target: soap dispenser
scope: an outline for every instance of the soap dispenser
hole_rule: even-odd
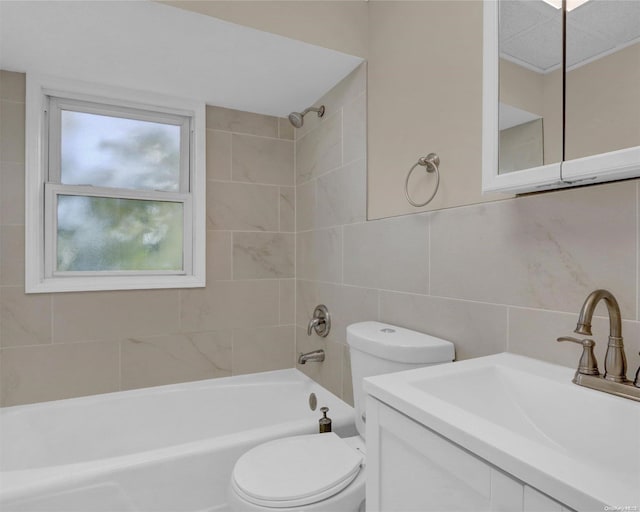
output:
[[[323,413],[323,417],[319,421],[319,432],[323,433],[332,432],[332,419],[327,417],[327,413],[330,409],[327,407],[321,407],[320,411]]]

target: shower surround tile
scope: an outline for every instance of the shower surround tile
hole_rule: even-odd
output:
[[[208,129],[215,129],[229,132],[249,134],[261,136],[278,138],[278,118],[254,113],[235,110],[214,106],[206,106],[206,125]]]
[[[235,375],[282,369],[291,368],[295,360],[295,339],[294,326],[279,326],[278,327],[251,329],[235,329],[233,336],[233,374]]]
[[[278,231],[279,225],[279,188],[275,186],[250,184],[209,181],[207,185],[207,229],[220,230],[247,231]]]
[[[3,349],[0,361],[0,401],[3,406],[8,406],[111,392],[119,390],[119,345],[114,342],[55,344],[9,348]]]
[[[295,235],[288,233],[269,233],[237,232],[233,235],[233,269],[234,279],[279,278],[294,278],[294,267]]]
[[[294,158],[292,141],[234,134],[232,141],[232,175],[233,181],[288,186],[294,186]]]
[[[24,200],[25,196],[25,169],[24,164],[18,163],[10,163],[0,162],[0,224],[11,225],[24,225],[25,219],[25,204]]]
[[[318,127],[308,133],[303,137],[296,140],[296,183],[299,184],[321,175],[326,172],[338,168],[342,163],[342,111],[332,113],[328,112]]]
[[[617,296],[624,319],[636,319],[635,286],[628,286],[636,272],[636,187],[625,181],[605,185],[560,191],[489,204],[439,211],[432,214],[431,245],[436,249],[431,252],[431,294],[441,296],[577,313],[589,291],[599,288],[607,288]]]
[[[54,343],[82,341],[116,340],[128,337],[148,336],[179,331],[179,290],[137,290],[135,291],[108,291],[53,294],[53,339]]]
[[[213,331],[233,328],[269,326],[277,326],[279,322],[279,280],[248,280],[246,281],[220,281],[204,289],[191,289],[181,291],[180,311],[181,327],[183,332]]]
[[[279,203],[279,227],[281,232],[295,232],[295,187],[280,187],[279,192],[280,192]]]
[[[296,239],[296,275],[297,279],[318,280],[338,283],[342,281],[342,227],[304,232],[298,232]]]
[[[226,181],[231,180],[231,153],[232,133],[215,130],[207,130],[206,135],[207,139],[206,144],[207,176],[207,180],[222,180]]]
[[[121,341],[121,389],[131,389],[227,376],[231,375],[232,330],[222,331],[178,334],[166,336],[131,338]]]
[[[329,309],[331,317],[331,331],[325,339],[346,345],[346,327],[353,323],[370,320],[376,320],[378,316],[379,292],[377,290],[312,281],[297,280],[296,284],[297,312],[296,325],[306,330],[315,308],[319,304],[325,304]],[[311,338],[317,338],[315,332]]]
[[[315,181],[317,189],[317,208],[315,212],[316,220],[314,226],[322,228],[366,221],[366,162],[363,158],[322,176]]]
[[[0,347],[47,344],[52,342],[52,325],[51,320],[52,300],[50,296],[36,294],[26,295],[22,287],[12,287],[2,286],[0,290]]]
[[[316,335],[308,337],[305,329],[298,327],[296,330],[296,353],[305,353],[321,349],[325,351],[325,361],[321,363],[313,362],[308,362],[303,365],[296,363],[296,368],[311,378],[336,395],[341,397],[343,385],[343,372],[342,372],[344,353],[344,345],[332,341],[326,338],[320,338]]]
[[[344,107],[343,114],[343,128],[344,132],[343,153],[343,162],[348,163],[359,159],[366,158],[367,147],[366,126],[366,122],[367,118],[366,113],[366,93],[362,92],[355,100]]]

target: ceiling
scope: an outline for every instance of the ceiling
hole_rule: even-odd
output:
[[[500,0],[500,56],[537,72],[547,73],[560,67],[562,60],[562,34],[561,11],[542,0]],[[590,0],[567,13],[567,65],[569,69],[580,66],[640,41],[640,0]]]
[[[283,117],[293,110],[301,110],[312,104],[362,62],[360,58],[159,3],[147,1],[51,1],[37,2],[0,0],[0,68],[12,71],[41,73],[201,100],[208,104]]]

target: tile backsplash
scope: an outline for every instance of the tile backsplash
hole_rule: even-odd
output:
[[[295,366],[296,353],[325,348],[326,361],[297,367],[346,400],[352,401],[351,376],[344,329],[352,322],[378,319],[453,340],[459,360],[507,350],[575,368],[579,357],[576,347],[556,343],[555,338],[572,332],[582,301],[591,290],[602,287],[611,290],[620,301],[630,371],[640,365],[640,317],[638,293],[639,183],[638,179],[367,222],[366,71],[364,64],[318,101],[328,108],[323,119],[307,115],[303,128],[296,130],[284,119],[214,107],[207,108],[207,287],[200,289],[71,293],[24,295],[24,75],[0,71],[0,402],[9,405]],[[332,313],[332,330],[328,338],[308,337],[305,330],[315,305],[325,303]],[[598,361],[602,367],[608,323],[601,305],[594,326]]]

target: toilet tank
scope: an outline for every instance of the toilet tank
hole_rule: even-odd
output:
[[[374,321],[368,321],[352,324],[347,327],[347,341],[350,353],[355,412],[356,416],[356,427],[361,436],[365,436],[365,427],[364,420],[366,397],[362,389],[362,381],[365,377],[401,371],[454,361],[455,356],[454,345],[450,342],[430,335],[391,325]]]

